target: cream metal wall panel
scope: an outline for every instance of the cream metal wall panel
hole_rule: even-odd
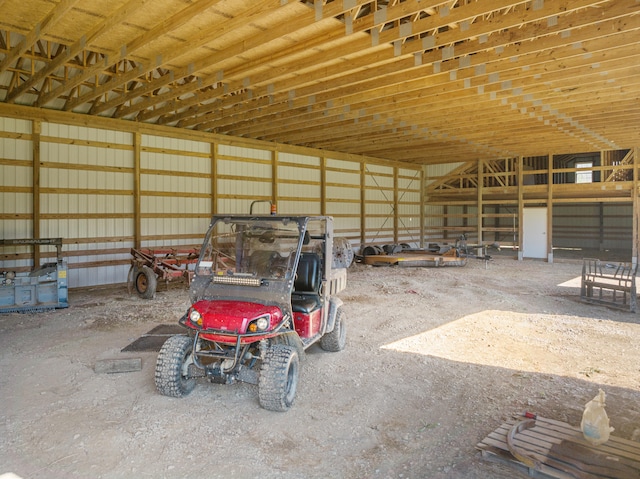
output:
[[[327,168],[326,175],[326,180],[328,184],[339,184],[352,186],[360,188],[360,172],[358,171],[352,173],[343,171],[344,170],[334,171]]]
[[[315,156],[310,156],[285,152],[278,152],[278,162],[287,162],[299,164],[301,165],[312,166],[319,168],[320,166],[320,158]]]
[[[12,118],[0,117],[0,131],[6,132],[28,134],[32,132],[32,125],[31,121],[27,120],[19,119]]]
[[[277,204],[277,210],[279,214],[292,215],[321,215],[321,206],[319,200],[309,199],[301,199],[297,200],[279,200]]]
[[[211,216],[208,212],[210,203],[210,199],[206,198],[177,198],[169,196],[145,196],[140,198],[141,210],[149,214],[159,215],[164,214],[177,218],[182,214],[187,215],[196,212],[204,211],[206,216]]]
[[[90,268],[74,268],[70,266],[69,275],[69,288],[94,286],[110,284],[126,283],[127,277],[130,266],[129,264],[116,265],[110,266],[94,266]],[[81,257],[77,259],[79,264],[86,262],[86,258]],[[104,260],[104,256],[100,256],[100,260]],[[71,275],[72,271],[75,274]]]
[[[32,159],[32,141],[28,138],[31,133],[31,121],[0,117],[0,132],[8,133],[7,137],[0,136],[0,216],[2,220],[0,224],[0,237],[4,239],[20,239],[33,237]],[[32,267],[32,260],[25,258],[1,260],[0,263],[3,268],[11,269],[28,268]],[[2,247],[0,254],[15,255],[28,255],[32,247]],[[23,135],[27,138],[18,138]]]
[[[211,175],[211,160],[208,152],[196,154],[199,156],[191,155],[170,154],[153,151],[144,151],[141,155],[141,169],[163,170],[169,172],[194,173],[204,175]]]
[[[289,165],[279,165],[277,170],[278,180],[302,181],[306,182],[317,183],[321,182],[321,172],[319,168],[301,167],[297,167]]]
[[[327,157],[326,160],[326,167],[329,168],[348,170],[352,170],[355,172],[359,172],[361,167],[361,163],[357,161],[351,161],[343,160]]]
[[[132,141],[132,133],[115,130],[100,129],[88,127],[68,125],[55,123],[43,122],[41,133],[43,136],[47,136],[72,140],[80,140],[90,142],[99,142],[117,145],[130,145]]]
[[[367,164],[365,167],[365,203],[364,207],[365,221],[365,244],[369,245],[374,244],[389,244],[394,242],[394,169],[391,167]]]
[[[32,161],[32,146],[31,140],[8,138],[0,138],[0,144],[1,148],[0,153],[0,159],[15,160]]]
[[[220,214],[248,214],[250,210],[251,204],[254,200],[252,199],[244,199],[224,198],[218,200],[218,209]],[[253,211],[254,214],[267,214],[270,212],[270,208],[268,204],[255,204]]]
[[[348,237],[355,248],[359,248],[360,244],[361,213],[362,209],[360,184],[361,176],[360,171],[362,166],[361,162],[339,160],[327,158],[325,162],[325,179],[326,183],[325,198],[325,213],[334,217],[334,228],[337,236]]]
[[[393,176],[394,168],[390,166],[368,163],[366,162],[365,169],[368,173],[372,175],[389,175]]]
[[[132,134],[118,131],[47,123],[43,123],[40,150],[42,164],[40,172],[41,237],[62,237],[65,242],[63,250],[67,253],[69,266],[69,287],[126,282],[126,271],[121,273],[129,260],[128,250],[133,244],[131,239],[133,232],[133,161]],[[105,262],[113,265],[96,265]]]
[[[272,165],[270,161],[268,162],[243,161],[239,158],[228,158],[219,158],[217,168],[218,175],[229,175],[240,176],[244,178],[254,178],[271,179],[272,173]]]
[[[350,239],[356,247],[361,237],[361,214],[366,213],[366,237],[381,243],[391,242],[394,232],[394,200],[398,201],[399,238],[411,237],[414,229],[408,224],[413,218],[417,195],[413,180],[415,169],[402,168],[397,171],[399,191],[394,191],[394,168],[387,165],[363,163],[357,159],[324,157],[295,148],[265,143],[263,147],[235,138],[231,146],[218,136],[210,142],[181,138],[149,133],[155,129],[145,127],[136,151],[134,125],[129,132],[124,122],[123,131],[83,126],[81,119],[72,118],[69,124],[42,122],[40,133],[40,236],[59,236],[65,239],[64,251],[70,264],[69,282],[72,287],[124,282],[129,268],[129,250],[139,239],[141,246],[198,245],[209,222],[214,201],[217,212],[246,214],[253,200],[276,200],[279,214],[320,214],[323,210],[335,218],[336,234]],[[33,236],[16,232],[31,232],[33,222],[31,121],[0,118],[0,139],[2,220],[0,232],[22,237]],[[212,142],[215,146],[215,184],[212,192]],[[136,179],[135,152],[140,151],[140,178]],[[258,204],[257,213],[269,212],[268,204]],[[277,167],[277,185],[273,185],[274,160]],[[367,190],[361,192],[362,168]],[[134,209],[138,203],[140,207],[138,225]],[[141,190],[139,198],[134,197],[136,186]]]
[[[337,186],[327,186],[326,188],[327,208],[329,205],[329,203],[336,202],[345,202],[345,200],[350,200],[360,202],[360,189],[358,188],[343,187]]]
[[[393,190],[394,184],[393,174],[391,171],[391,176],[375,175],[368,172],[365,176],[365,186],[368,188],[382,190]]]
[[[230,145],[220,144],[218,148],[218,152],[220,155],[241,158],[253,159],[270,161],[272,157],[272,152],[269,150],[264,150],[245,147],[234,146]]]
[[[181,197],[193,196],[194,194],[207,195],[211,195],[211,180],[207,178],[184,177],[165,174],[140,174],[140,181],[141,190],[143,195],[154,196],[154,194],[175,193],[172,197],[174,199],[182,199]]]
[[[140,164],[141,170],[140,179],[141,246],[152,248],[166,246],[186,245],[191,246],[199,243],[211,217],[211,144],[204,142],[150,135],[142,135],[141,142]]]
[[[192,153],[209,154],[210,150],[210,143],[164,136],[153,135],[147,134],[143,134],[141,138],[141,145],[143,148],[148,147],[182,152],[187,153]]]
[[[343,202],[339,200],[336,200],[326,204],[327,209],[326,213],[331,216],[338,217],[358,217],[358,222],[356,226],[359,230],[359,220],[361,207],[359,203]]]
[[[318,184],[297,184],[279,183],[278,188],[278,203],[281,203],[283,199],[288,200],[298,200],[306,202],[320,202],[321,194],[321,186]]]
[[[256,199],[271,198],[272,186],[270,182],[260,181],[255,181],[248,179],[239,179],[237,180],[218,180],[218,187],[217,191],[218,195],[236,195],[240,197],[246,197],[247,200]]]

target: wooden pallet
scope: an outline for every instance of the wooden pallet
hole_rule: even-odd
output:
[[[564,422],[538,417],[533,428],[523,430],[514,436],[514,445],[518,448],[519,453],[536,462],[535,466],[528,465],[517,459],[510,451],[507,445],[507,436],[511,430],[519,421],[515,419],[505,423],[476,445],[483,458],[508,464],[533,478],[572,479],[640,479],[640,443],[611,436],[607,442],[599,446],[592,446],[584,440],[581,430]]]

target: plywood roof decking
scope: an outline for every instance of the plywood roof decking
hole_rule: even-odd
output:
[[[629,148],[640,145],[640,0],[448,0],[306,0],[0,0],[0,101],[187,128],[378,157],[394,161],[429,163]]]

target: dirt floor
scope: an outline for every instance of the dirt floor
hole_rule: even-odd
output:
[[[465,267],[415,268],[352,266],[347,289],[342,294],[348,321],[347,348],[340,353],[328,353],[315,346],[306,351],[295,406],[284,414],[260,409],[255,386],[240,383],[226,386],[201,382],[186,399],[165,398],[156,392],[154,382],[155,352],[121,353],[121,349],[159,324],[174,324],[188,306],[187,289],[178,285],[159,291],[154,301],[127,295],[126,286],[70,291],[70,308],[41,314],[5,314],[0,316],[0,473],[25,478],[368,478],[501,479],[526,477],[510,466],[481,459],[475,445],[506,420],[526,410],[579,426],[584,405],[602,388],[607,392],[607,410],[616,436],[640,442],[640,315],[579,302],[580,262],[519,261],[501,256],[488,264],[472,259]],[[93,371],[97,360],[141,357],[141,371],[102,375]]]

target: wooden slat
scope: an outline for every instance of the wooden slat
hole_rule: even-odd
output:
[[[637,479],[640,475],[640,443],[612,436],[605,444],[593,446],[584,440],[581,429],[563,422],[547,418],[538,417],[533,428],[523,430],[514,437],[514,445],[519,448],[520,453],[540,462],[542,467],[530,467],[517,460],[510,452],[506,442],[507,436],[518,420],[514,419],[508,421],[492,432],[476,446],[485,458],[500,461],[529,472],[532,477],[571,479],[578,477],[593,479]]]

